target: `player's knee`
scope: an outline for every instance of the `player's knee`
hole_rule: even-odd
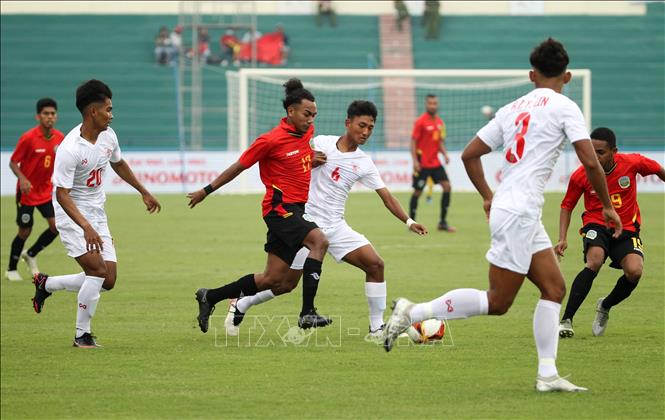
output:
[[[85,272],[87,276],[89,276],[103,278],[106,280],[108,275],[108,271],[106,267],[103,265],[101,266],[92,268],[88,268]]]
[[[382,278],[384,271],[385,265],[383,260],[379,257],[371,260],[367,267],[367,272],[375,278]]]
[[[588,258],[587,256],[587,260],[585,266],[591,270],[597,273],[598,273],[602,266],[603,262],[603,260],[598,258]]]
[[[565,283],[560,285],[554,285],[545,289],[546,290],[541,290],[541,299],[546,300],[552,301],[557,303],[561,303],[565,296],[566,292]]]
[[[421,195],[422,194],[422,190],[416,189],[413,193],[413,197],[419,198]]]
[[[444,192],[451,192],[451,183],[446,181],[442,183],[442,187]]]
[[[624,274],[627,280],[632,283],[638,283],[642,275],[642,266],[640,265],[638,266],[628,267],[624,268]]]
[[[49,231],[55,236],[59,235],[58,234],[58,231],[55,225],[51,226],[50,224],[49,227]]]
[[[23,240],[25,240],[30,236],[32,229],[31,227],[20,227],[18,231],[18,237],[22,239]]]
[[[116,279],[114,275],[113,277],[108,276],[104,281],[102,287],[104,289],[107,291],[109,291],[113,289],[116,283]]]
[[[514,299],[500,296],[496,296],[489,292],[488,297],[488,314],[493,315],[502,315],[508,312],[508,311],[512,305]]]

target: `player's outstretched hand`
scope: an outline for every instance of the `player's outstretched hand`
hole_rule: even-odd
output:
[[[605,220],[605,223],[608,228],[614,228],[613,238],[617,238],[621,235],[622,231],[622,224],[620,218],[614,208],[603,208],[603,216]]]
[[[152,194],[148,193],[147,193],[142,196],[142,197],[147,210],[151,214],[156,212],[159,213],[161,209],[161,205],[158,201]]]
[[[314,156],[312,164],[312,167],[316,168],[317,167],[322,165],[326,163],[327,159],[327,156],[322,152],[318,151],[314,151]]]
[[[83,228],[84,236],[86,243],[86,248],[88,252],[99,252],[103,251],[103,241],[101,238],[92,226],[88,225]]]
[[[195,207],[195,206],[206,198],[207,194],[203,189],[201,189],[190,193],[188,193],[186,197],[190,199],[189,206],[191,208]]]
[[[419,235],[424,235],[428,233],[427,229],[424,225],[417,223],[413,223],[409,228],[411,231]]]
[[[565,240],[560,240],[554,247],[554,251],[557,256],[559,260],[564,256],[564,253],[567,248],[567,241]]]

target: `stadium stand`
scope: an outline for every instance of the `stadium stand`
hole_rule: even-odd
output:
[[[0,143],[3,151],[12,149],[21,133],[34,123],[32,112],[35,100],[43,96],[52,96],[59,101],[60,129],[67,130],[80,119],[74,105],[74,90],[81,81],[94,77],[107,81],[114,91],[115,127],[125,149],[176,149],[178,145],[174,74],[173,67],[155,65],[153,58],[153,40],[155,32],[162,25],[174,27],[177,16],[135,15],[2,15],[0,36],[1,66],[1,116]],[[593,73],[593,124],[612,126],[623,145],[633,148],[662,148],[665,133],[663,93],[665,86],[664,3],[649,3],[647,16],[443,16],[440,41],[423,42],[423,29],[413,20],[413,68],[525,68],[528,64],[523,52],[548,35],[562,40],[574,58],[571,67],[590,68]],[[280,22],[289,35],[291,50],[288,68],[367,68],[369,55],[380,57],[378,16],[338,16],[338,27],[316,27],[313,16],[277,16],[263,15],[258,17],[258,31],[269,32]],[[204,104],[223,113],[226,106],[225,67],[207,66],[204,70]],[[204,148],[226,149],[226,119],[207,114],[204,118]],[[219,34],[210,33],[216,49]]]

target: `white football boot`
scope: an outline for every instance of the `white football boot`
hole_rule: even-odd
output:
[[[609,311],[602,307],[602,303],[605,298],[600,298],[597,302],[596,311],[596,315],[592,324],[592,332],[594,336],[601,336],[604,334],[609,318]]]
[[[5,278],[6,278],[11,281],[21,281],[23,280],[17,270],[12,270],[10,271],[6,271],[5,274]]]
[[[577,386],[573,384],[564,378],[557,375],[549,377],[544,377],[538,376],[535,387],[538,392],[580,392],[587,391],[587,388]]]
[[[559,337],[562,338],[571,338],[574,336],[574,332],[572,322],[570,319],[565,319],[560,322],[559,329]]]
[[[406,331],[411,324],[409,313],[414,304],[410,301],[404,298],[399,298],[394,300],[392,305],[393,311],[384,329],[384,350],[389,351],[392,349],[394,342],[398,338],[400,334]]]
[[[224,326],[226,330],[226,335],[235,337],[239,335],[239,328],[233,324],[234,314],[235,314],[236,306],[237,299],[230,299],[228,308],[227,315],[224,321]]]
[[[27,252],[28,251],[23,251],[21,254],[21,258],[28,266],[33,276],[39,273],[40,272],[37,265],[36,257],[30,257]]]

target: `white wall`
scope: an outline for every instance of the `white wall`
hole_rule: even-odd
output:
[[[507,15],[529,7],[528,3],[544,3],[540,8],[545,14],[558,15],[644,15],[646,11],[645,2],[637,1],[546,1],[542,2],[512,1],[442,1],[440,8],[442,15]],[[1,14],[179,14],[179,2],[175,1],[1,1]],[[214,1],[200,2],[203,9],[211,13],[245,13],[253,9],[259,14],[310,14],[316,11],[316,1],[280,1],[271,1],[240,2],[234,1]],[[394,14],[393,1],[333,1],[333,6],[338,14],[367,15]],[[408,7],[413,14],[421,13],[423,1],[409,1]]]
[[[239,152],[189,152],[182,155],[177,152],[125,152],[122,157],[128,162],[139,179],[152,191],[158,193],[181,193],[198,189],[209,183],[223,170],[238,159]],[[376,152],[370,154],[390,190],[397,191],[411,191],[411,155],[407,152]],[[580,164],[572,151],[561,156],[546,187],[546,191],[565,191],[570,173]],[[257,164],[221,190],[222,193],[256,193],[264,190],[259,177]],[[455,191],[476,191],[467,176],[460,159],[461,152],[450,152],[451,164],[446,167],[447,172]],[[501,153],[493,153],[482,158],[488,182],[493,189],[499,184],[504,157]],[[16,179],[9,169],[10,152],[4,152],[0,154],[1,195],[15,195]],[[118,177],[112,170],[107,169],[104,187],[109,194],[132,192],[132,188]],[[639,192],[665,192],[665,185],[655,175],[639,180]],[[663,164],[665,160],[665,152],[643,152],[643,154]],[[357,185],[357,190],[366,190],[362,185]]]

